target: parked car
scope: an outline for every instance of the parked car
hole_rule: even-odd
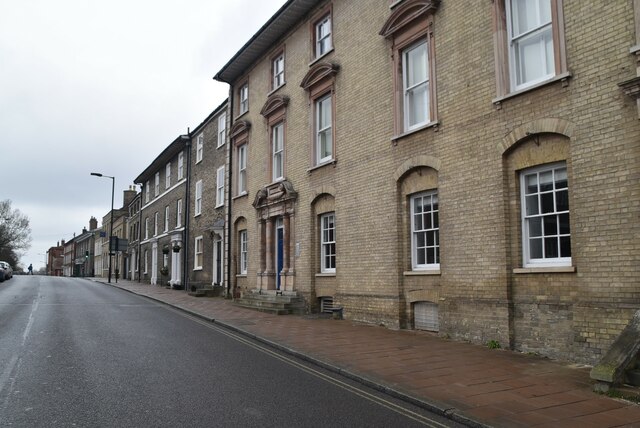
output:
[[[0,261],[0,266],[2,267],[3,273],[3,280],[7,280],[12,278],[13,276],[13,270],[11,266],[8,262]]]

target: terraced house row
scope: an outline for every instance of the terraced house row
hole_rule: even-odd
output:
[[[136,179],[143,189],[128,208],[128,276],[153,284],[167,281],[175,287],[217,288],[243,305],[319,312],[339,308],[347,319],[402,329],[418,329],[473,343],[499,342],[503,347],[591,364],[604,355],[640,306],[640,189],[638,180],[640,171],[640,0],[619,0],[605,3],[577,0],[332,0],[289,0],[214,76],[230,86],[229,98],[192,131],[175,139]]]

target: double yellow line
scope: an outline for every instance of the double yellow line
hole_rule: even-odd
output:
[[[316,377],[341,388],[354,394],[413,420],[426,426],[436,428],[447,428],[448,426],[441,423],[428,417],[412,411],[404,407],[384,399],[340,380],[335,377],[314,369],[300,362],[294,358],[285,356],[265,346],[256,343],[242,336],[229,330],[171,307],[167,307],[167,309],[206,327],[253,348],[261,352],[288,364]]]

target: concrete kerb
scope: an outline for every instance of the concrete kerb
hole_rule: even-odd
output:
[[[423,399],[383,384],[375,380],[321,360],[314,357],[252,333],[229,323],[211,318],[190,309],[168,303],[164,301],[150,296],[139,294],[134,291],[116,284],[95,280],[91,281],[108,285],[181,311],[187,314],[240,334],[265,345],[334,373],[338,374],[372,389],[444,417],[473,428],[490,428],[490,426],[463,415],[458,409],[446,406],[435,401],[427,401]]]

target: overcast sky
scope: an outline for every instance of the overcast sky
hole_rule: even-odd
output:
[[[32,263],[35,269],[43,267],[47,250],[63,239],[68,240],[88,226],[90,217],[95,216],[100,223],[111,207],[111,179],[89,176],[92,171],[116,177],[115,208],[122,206],[122,193],[159,153],[179,135],[201,123],[228,95],[228,85],[213,81],[212,77],[286,1],[282,0],[113,0],[109,1],[75,0],[0,0],[0,200],[11,199],[12,205],[30,218],[33,244],[21,260],[24,268]]]

